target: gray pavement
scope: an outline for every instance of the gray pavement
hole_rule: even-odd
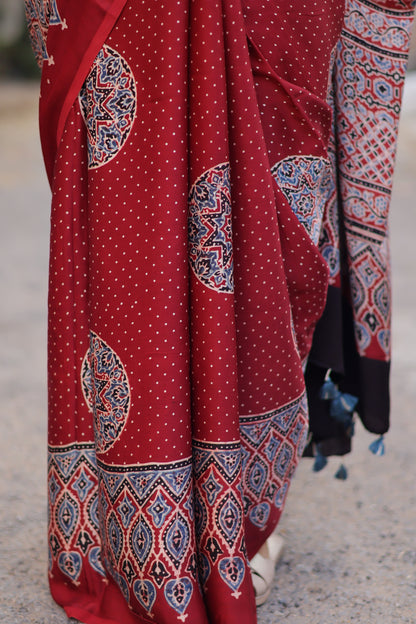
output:
[[[309,459],[302,462],[294,481],[280,529],[288,544],[277,573],[275,589],[269,602],[259,610],[259,624],[376,624],[416,623],[416,325],[414,321],[416,306],[416,74],[408,79],[402,122],[391,224],[394,286],[394,345],[392,429],[387,438],[387,454],[382,458],[372,456],[366,448],[373,438],[360,428],[354,441],[354,453],[345,460],[350,476],[344,483],[333,478],[340,461],[333,457],[323,472],[313,475]],[[0,622],[7,624],[64,624],[69,620],[49,597],[46,574],[46,312],[49,194],[40,153],[37,126],[37,85],[0,85],[0,385],[1,407],[0,464]]]

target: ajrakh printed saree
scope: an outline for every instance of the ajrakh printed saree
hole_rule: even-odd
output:
[[[338,393],[349,374],[338,342],[327,360],[321,354],[339,320],[336,302],[342,295],[352,351],[382,371],[388,360],[389,283],[385,224],[412,6],[402,0],[378,2],[327,0],[26,0],[31,37],[42,69],[40,124],[45,163],[53,194],[52,205],[49,306],[49,572],[52,595],[70,616],[92,624],[170,624],[178,620],[192,624],[255,624],[256,610],[248,563],[279,521],[293,473],[308,440],[308,410],[304,374],[316,324],[325,307],[329,278],[332,290],[306,375],[314,379],[329,368],[339,376]],[[371,418],[363,419],[373,430],[386,429]],[[357,389],[371,395],[370,385]]]

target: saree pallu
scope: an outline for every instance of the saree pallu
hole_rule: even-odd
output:
[[[330,144],[332,68],[344,19],[344,0],[303,1],[176,0],[166,3],[147,0],[26,0],[32,42],[42,67],[40,122],[43,151],[52,193],[49,311],[49,575],[52,594],[68,615],[92,624],[167,624],[177,620],[194,624],[255,624],[256,610],[248,562],[277,525],[296,465],[308,439],[308,408],[303,374],[316,324],[325,306],[329,268],[318,248],[326,211],[334,192]]]
[[[389,211],[392,188],[400,110],[415,4],[414,0],[382,0],[375,2],[348,0],[340,40],[337,46],[333,78],[333,88],[329,98],[334,112],[329,152],[332,165],[332,186],[334,190],[326,205],[318,246],[330,269],[328,296],[324,313],[317,326],[306,372],[314,455],[342,455],[351,451],[351,439],[354,429],[352,414],[356,412],[367,430],[381,436],[389,429],[390,411],[389,381],[391,352],[391,288],[389,234]],[[333,385],[323,394],[321,388],[329,370]],[[373,452],[382,452],[382,445],[372,443]]]

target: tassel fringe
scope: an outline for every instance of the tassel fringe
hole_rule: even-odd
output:
[[[313,470],[314,472],[318,472],[322,470],[326,466],[328,461],[326,457],[319,452],[319,450],[318,449],[315,456],[315,460],[313,466]]]
[[[341,464],[334,476],[335,476],[336,479],[341,480],[346,480],[348,476],[348,473],[346,467],[342,464]]]
[[[345,429],[348,436],[351,437],[354,435],[354,411],[358,403],[358,398],[348,393],[342,393],[330,377],[327,377],[320,390],[320,399],[330,402],[329,411],[331,417],[338,422],[342,424]],[[317,449],[313,471],[317,472],[321,470],[327,465],[327,459]],[[345,480],[348,474],[344,465],[341,465],[334,477],[340,480]]]
[[[382,434],[378,439],[374,440],[369,446],[369,450],[375,455],[379,456],[383,456],[385,453],[385,448],[384,437]]]

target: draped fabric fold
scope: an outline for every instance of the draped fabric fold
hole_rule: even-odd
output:
[[[372,433],[383,434],[389,429],[390,409],[389,380],[391,353],[391,289],[389,235],[389,216],[401,102],[414,15],[415,0],[347,0],[344,23],[335,58],[332,94],[330,98],[334,112],[334,118],[330,148],[334,192],[326,206],[319,246],[330,270],[328,298],[324,314],[318,324],[306,375],[309,399],[311,429],[320,452],[325,455],[348,453],[351,447],[350,431],[330,416],[330,402],[321,399],[319,392],[328,370],[342,393],[350,393],[358,399],[357,411],[365,427]]]
[[[344,20],[344,0],[295,1],[280,0],[173,0],[168,3],[143,0],[25,0],[33,46],[42,67],[40,123],[45,162],[52,190],[49,308],[49,575],[52,594],[69,615],[89,624],[170,623],[177,620],[194,624],[256,624],[255,601],[248,562],[278,524],[296,466],[308,440],[308,412],[304,374],[316,324],[325,307],[329,271],[322,248],[322,222],[336,190],[329,147],[332,115],[328,98],[335,52]]]

